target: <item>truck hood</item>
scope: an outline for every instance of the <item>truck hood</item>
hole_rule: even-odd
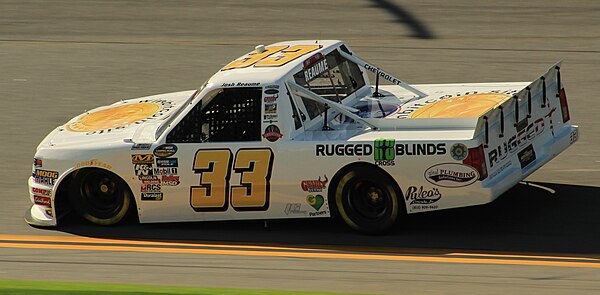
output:
[[[135,143],[150,143],[155,142],[158,128],[170,118],[179,113],[178,110],[182,108],[195,90],[177,92],[162,94],[120,101],[113,104],[96,108],[74,117],[65,124],[58,127],[43,140],[40,146],[48,145],[57,147],[76,144],[81,145],[92,144],[96,145],[127,141]]]

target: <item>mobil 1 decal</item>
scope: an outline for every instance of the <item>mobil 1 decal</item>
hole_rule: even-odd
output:
[[[454,188],[467,186],[476,182],[479,178],[479,173],[472,167],[467,165],[455,163],[441,163],[428,168],[424,174],[425,179],[432,184],[443,187]]]

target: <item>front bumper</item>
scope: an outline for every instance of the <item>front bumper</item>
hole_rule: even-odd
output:
[[[25,213],[24,217],[26,222],[31,225],[35,226],[48,227],[53,227],[57,225],[56,219],[51,216],[47,214],[47,207],[43,207],[39,205],[32,205]]]
[[[53,188],[51,187],[38,184],[33,181],[33,177],[29,177],[28,183],[30,199],[33,204],[25,213],[24,217],[26,222],[31,225],[44,227],[57,226],[57,221],[54,203],[54,197],[47,195],[51,200],[47,206],[36,204],[35,199],[34,193],[32,191],[33,188],[39,188],[37,189],[52,191]]]

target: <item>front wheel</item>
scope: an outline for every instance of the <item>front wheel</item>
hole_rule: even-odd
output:
[[[369,167],[360,167],[350,171],[341,177],[335,192],[335,200],[339,213],[348,226],[360,232],[367,234],[380,234],[385,232],[391,228],[395,223],[400,213],[405,211],[399,204],[401,200],[392,179],[383,172],[377,169]]]
[[[112,225],[117,223],[122,220],[125,216],[129,208],[131,200],[131,195],[127,186],[123,180],[113,173],[105,170],[97,169],[85,169],[77,171],[69,187],[69,198],[73,207],[78,214],[90,222],[100,225]]]

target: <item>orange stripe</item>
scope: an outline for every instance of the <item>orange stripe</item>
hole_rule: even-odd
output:
[[[506,254],[498,254],[476,253],[449,253],[444,255],[453,256],[465,256],[488,257],[516,258],[533,259],[541,259],[564,260],[577,260],[595,262],[600,262],[600,259],[593,258],[579,257],[557,256],[530,255]]]
[[[0,243],[3,241],[32,242],[48,242],[71,243],[82,243],[105,244],[124,244],[133,245],[156,246],[166,246],[209,247],[229,248],[238,249],[255,249],[260,250],[264,249],[277,250],[292,250],[315,251],[324,251],[320,249],[316,249],[284,247],[249,245],[212,244],[191,243],[169,242],[144,241],[136,240],[129,240],[107,239],[82,237],[52,236],[15,235],[6,235],[0,234]]]
[[[571,267],[580,268],[600,268],[600,263],[581,262],[530,260],[474,258],[439,257],[417,256],[398,256],[392,255],[370,254],[330,253],[306,252],[288,252],[266,251],[233,250],[181,248],[167,248],[124,246],[90,245],[39,244],[21,243],[0,243],[0,247],[7,248],[34,249],[68,250],[97,251],[116,251],[150,253],[168,253],[191,254],[218,255],[252,256],[257,257],[285,257],[304,258],[327,259],[371,260],[388,261],[420,262],[441,263],[476,264],[505,265],[534,266]]]

